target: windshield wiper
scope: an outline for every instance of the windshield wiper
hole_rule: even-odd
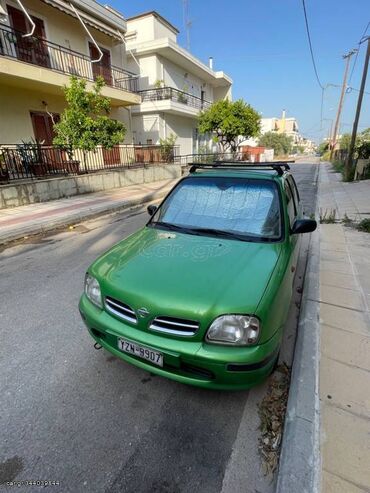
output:
[[[159,221],[153,221],[148,224],[148,226],[157,226],[164,229],[172,231],[187,232],[192,231],[188,228],[173,224]]]
[[[213,228],[190,228],[192,233],[201,235],[204,234],[210,234],[219,237],[231,238],[244,240],[244,241],[248,240],[248,237],[240,234],[229,231],[226,231]]]
[[[172,231],[176,231],[200,236],[209,234],[216,237],[220,237],[234,239],[249,242],[247,241],[258,242],[273,242],[277,239],[272,239],[258,235],[254,235],[253,233],[243,235],[235,232],[221,230],[213,228],[208,228],[186,227],[174,224],[159,221],[155,221],[148,224],[148,226],[157,226],[164,229]]]
[[[235,239],[248,242],[265,242],[276,241],[276,239],[270,239],[270,238],[251,233],[245,234],[236,233],[236,232],[220,230],[212,228],[190,228],[189,232],[200,235],[205,234],[209,234],[213,235],[217,237],[221,237]]]

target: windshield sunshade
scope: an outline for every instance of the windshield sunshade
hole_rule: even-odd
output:
[[[239,237],[279,240],[281,236],[281,220],[278,189],[274,182],[267,180],[236,178],[212,177],[202,178],[189,178],[180,183],[173,191],[153,218],[153,222],[177,226],[190,230],[211,230],[232,233]]]

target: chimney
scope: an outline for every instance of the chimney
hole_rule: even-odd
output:
[[[285,108],[282,112],[282,119],[285,120],[286,116],[286,112]]]
[[[209,67],[212,71],[213,69],[213,57],[209,57]]]

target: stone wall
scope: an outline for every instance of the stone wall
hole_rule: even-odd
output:
[[[91,174],[29,181],[29,182],[9,184],[0,186],[0,208],[8,208],[73,196],[92,192],[105,191],[126,186],[165,180],[175,179],[181,177],[181,165],[170,164],[172,165],[158,165],[145,168],[115,170],[115,171],[98,172]]]

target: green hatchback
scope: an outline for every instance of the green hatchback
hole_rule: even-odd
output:
[[[218,163],[213,165],[193,165],[188,176],[179,181],[158,207],[152,205],[147,208],[151,218],[144,227],[116,245],[96,260],[88,269],[85,280],[85,289],[79,304],[80,313],[94,340],[117,357],[148,371],[184,383],[215,389],[244,389],[262,382],[272,371],[277,360],[290,303],[299,249],[299,234],[313,231],[316,227],[316,221],[302,218],[298,188],[286,164],[256,165]]]

